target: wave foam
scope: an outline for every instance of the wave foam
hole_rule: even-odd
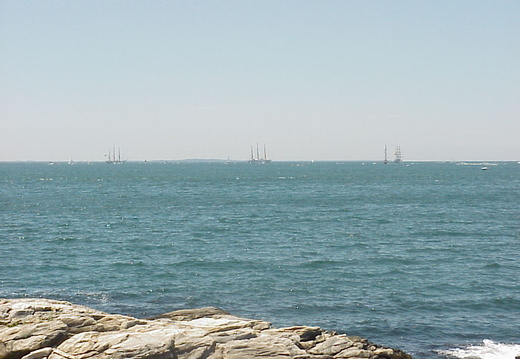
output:
[[[514,359],[518,356],[520,356],[520,344],[514,344],[498,343],[485,339],[481,345],[474,345],[462,348],[451,349],[440,353],[449,357],[464,359]]]

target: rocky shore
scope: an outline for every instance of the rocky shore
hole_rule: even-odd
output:
[[[95,359],[99,358],[180,359],[237,359],[241,358],[326,359],[354,358],[387,359],[411,359],[411,356],[399,350],[379,346],[361,338],[325,331],[317,327],[298,326],[285,328],[273,328],[268,322],[237,317],[216,308],[205,308],[175,311],[153,318],[141,319],[120,315],[109,314],[86,307],[62,301],[24,298],[20,299],[0,299],[0,359]]]

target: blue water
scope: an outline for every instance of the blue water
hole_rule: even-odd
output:
[[[443,358],[443,351],[488,340],[505,343],[520,343],[520,164],[499,162],[484,172],[479,164],[431,163],[390,164],[353,162],[337,163],[273,163],[266,165],[207,163],[126,163],[122,165],[92,164],[0,163],[0,297],[44,297],[70,301],[106,311],[144,317],[184,308],[216,306],[241,316],[269,320],[276,326],[311,325],[365,337],[376,343],[403,349],[418,358]]]

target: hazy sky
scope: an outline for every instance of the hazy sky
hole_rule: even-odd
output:
[[[128,160],[216,158],[248,159],[251,144],[266,144],[270,158],[277,160],[381,160],[385,143],[391,151],[400,144],[406,160],[520,160],[520,1],[483,0],[475,1],[336,0],[134,1],[30,1],[0,0],[0,160],[103,160],[110,147],[119,146]]]

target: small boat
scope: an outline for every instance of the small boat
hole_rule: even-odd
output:
[[[482,168],[481,166],[481,170],[488,170],[488,167],[487,166],[483,166]]]

